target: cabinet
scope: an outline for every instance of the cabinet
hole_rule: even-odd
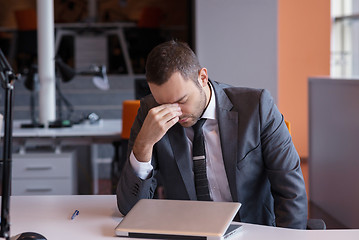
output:
[[[35,152],[37,153],[14,154],[12,156],[13,163],[12,172],[12,195],[69,195],[77,193],[76,168],[76,160],[74,152],[64,152],[60,153],[44,152]]]
[[[309,141],[310,151],[308,163],[309,175],[309,185],[310,201],[348,228],[359,228],[359,189],[357,184],[359,181],[359,176],[358,172],[359,166],[358,154],[359,144],[358,138],[359,134],[359,79],[344,79],[334,78],[318,77],[309,79]]]

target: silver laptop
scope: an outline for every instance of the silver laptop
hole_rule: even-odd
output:
[[[230,224],[241,206],[241,203],[225,202],[193,201],[179,200],[166,200],[142,199],[137,203],[116,227],[115,232],[117,236],[141,238],[164,239],[219,240],[227,239],[229,236],[233,236],[241,230],[241,224]]]

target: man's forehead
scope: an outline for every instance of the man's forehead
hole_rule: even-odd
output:
[[[157,85],[153,83],[149,83],[149,86],[154,97],[157,103],[162,104],[170,103],[174,103],[180,101],[187,96],[190,86],[187,81],[182,78],[181,75],[172,75],[172,77],[166,82],[160,85]]]
[[[163,91],[159,91],[158,89],[152,91],[152,94],[155,99],[157,103],[162,104],[170,104],[179,102],[185,98],[188,94],[185,92],[183,93],[173,89],[164,89]]]

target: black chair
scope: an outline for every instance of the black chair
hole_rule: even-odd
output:
[[[319,219],[308,219],[307,222],[307,230],[326,230],[326,225],[324,221],[325,220]]]
[[[112,188],[112,192],[115,193],[117,185],[119,179],[124,165],[127,159],[128,146],[128,142],[130,137],[130,131],[137,114],[138,109],[140,105],[140,100],[127,100],[123,101],[122,116],[122,127],[121,140],[113,142],[114,150],[114,156],[112,161],[111,170]]]
[[[147,82],[146,79],[135,79],[135,99],[139,100],[144,97],[150,94],[151,94],[151,92]]]
[[[305,229],[312,230],[324,230],[326,229],[326,225],[324,221],[321,219],[308,219],[307,222],[307,228]],[[285,123],[287,127],[290,134],[291,134],[291,123],[289,121],[285,120]]]
[[[16,44],[16,59],[17,63],[18,71],[22,73],[30,69],[32,65],[37,63],[37,30],[36,9],[25,9],[23,10],[19,10],[15,11],[15,16],[18,28]]]

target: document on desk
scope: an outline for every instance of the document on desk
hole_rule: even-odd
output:
[[[137,203],[118,225],[115,230],[116,236],[134,237],[138,238],[183,239],[189,239],[194,240],[198,239],[205,240],[221,240],[226,239],[230,236],[234,236],[241,231],[241,225],[237,224],[231,224],[241,205],[240,203],[226,202],[198,201],[175,200],[142,199]]]

